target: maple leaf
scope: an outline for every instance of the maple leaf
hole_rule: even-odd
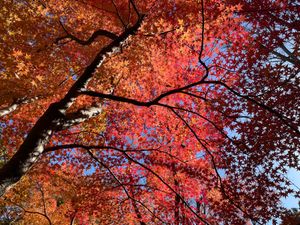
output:
[[[25,59],[28,60],[32,59],[31,58],[31,55],[27,53],[25,55]]]
[[[41,82],[44,80],[43,76],[39,75],[35,77],[37,78],[37,80]]]
[[[36,82],[33,80],[30,82],[32,86],[37,87],[38,86]]]
[[[12,55],[16,58],[18,58],[22,56],[23,56],[23,52],[20,50],[13,50],[13,51]]]

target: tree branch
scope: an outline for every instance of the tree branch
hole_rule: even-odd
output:
[[[147,170],[160,180],[163,184],[167,186],[174,194],[178,195],[178,196],[180,199],[186,206],[191,212],[193,214],[200,220],[204,223],[204,224],[209,225],[209,224],[206,219],[203,218],[196,213],[189,205],[179,193],[174,190],[166,181],[154,171],[150,168],[142,163],[141,163],[137,160],[136,160],[130,156],[125,152],[122,152],[125,156],[127,158],[131,161],[138,165]]]
[[[116,11],[118,17],[120,21],[124,28],[125,30],[127,27],[124,21],[123,20],[121,15],[120,14],[116,4],[115,4],[114,0],[111,0],[112,3]]]
[[[137,16],[140,17],[140,14],[133,0],[129,0],[133,7],[135,12],[136,12]]]
[[[78,96],[80,91],[81,90],[85,89],[89,82],[93,77],[94,73],[98,67],[102,65],[106,58],[119,51],[124,44],[128,41],[128,37],[135,34],[141,25],[144,15],[142,15],[136,23],[131,27],[125,30],[120,36],[105,47],[101,49],[90,64],[85,69],[83,73],[72,86],[64,97],[59,102],[53,103],[48,108],[35,124],[16,153],[14,155],[0,170],[0,197],[5,193],[7,189],[20,180],[20,179],[31,167],[38,159],[44,150],[44,147],[48,142],[53,132],[54,132],[58,129],[57,124],[64,119],[66,111],[74,102]]]
[[[66,39],[70,39],[76,42],[81,45],[89,45],[93,43],[97,37],[102,36],[109,38],[112,40],[114,40],[118,38],[119,37],[115,34],[109,31],[101,29],[98,30],[93,32],[93,34],[86,40],[82,40],[76,37],[67,31],[65,27],[64,26],[61,21],[59,21],[62,27],[66,33],[66,35],[61,37],[56,38],[54,42],[56,44],[60,44],[61,41]]]
[[[83,122],[98,115],[102,113],[102,104],[99,103],[94,106],[89,107],[87,108],[81,109],[76,112],[66,114],[61,124],[57,124],[58,127],[60,127],[60,129],[65,129]]]
[[[13,104],[9,106],[4,108],[0,109],[0,117],[2,117],[14,111],[19,107],[24,104],[27,104],[32,102],[40,98],[38,95],[37,97],[29,98],[26,97],[17,99],[12,103]]]
[[[42,216],[48,221],[49,225],[52,225],[52,223],[50,219],[47,215],[37,211],[33,211],[27,210],[22,206],[16,203],[15,203],[9,199],[5,198],[4,199],[9,202],[23,210],[24,213],[35,214]]]
[[[95,156],[90,150],[91,149],[86,149],[86,150],[91,157],[107,170],[122,188],[127,196],[127,197],[133,201],[137,202],[142,205],[142,206],[159,220],[164,223],[166,223],[165,222],[154,214],[145,204],[140,201],[136,199],[131,196],[126,188],[123,184],[116,176],[108,166],[106,165]],[[141,225],[146,225],[143,221],[139,221],[141,222]]]
[[[278,112],[274,109],[252,98],[247,95],[240,94],[240,93],[236,91],[232,88],[228,86],[228,85],[221,81],[203,81],[203,83],[220,85],[224,87],[232,93],[237,96],[244,99],[249,101],[264,109],[269,112],[273,114],[279,119],[287,126],[291,129],[297,134],[300,135],[300,131],[289,122],[285,116]]]
[[[132,157],[127,154],[130,150],[125,150],[114,147],[104,146],[89,146],[78,144],[72,144],[68,145],[65,145],[50,147],[44,150],[46,151],[44,152],[48,151],[47,152],[65,148],[82,148],[88,151],[91,156],[92,156],[90,150],[93,149],[111,149],[120,152],[125,155],[125,157],[136,164],[137,164],[150,172],[155,176],[164,184],[168,187],[171,191],[179,196],[181,200],[193,214],[205,224],[209,225],[209,224],[206,220],[201,217],[193,210],[179,193],[178,193],[167,183],[155,172],[151,169],[145,165],[132,158]],[[96,158],[98,162],[99,160],[99,159],[93,155],[94,160]],[[102,161],[101,164],[103,165]]]
[[[208,148],[201,140],[193,129],[188,123],[188,122],[179,115],[175,110],[171,108],[170,110],[182,121],[191,132],[199,143],[205,150],[208,154],[210,156],[213,168],[217,176],[217,178],[220,183],[220,188],[224,196],[229,200],[231,204],[241,211],[243,213],[249,218],[257,223],[263,225],[257,221],[254,217],[242,208],[237,204],[235,202],[227,193],[223,184],[222,178],[219,173],[218,171],[216,162],[214,156],[210,150]]]
[[[157,97],[150,101],[145,102],[137,100],[119,96],[117,96],[110,94],[106,94],[98,92],[86,90],[80,91],[80,94],[86,95],[94,97],[98,97],[104,99],[109,99],[115,101],[124,102],[135,105],[149,107],[153,105],[158,105],[160,100],[173,94],[180,93],[185,90],[203,83],[205,78],[208,77],[205,75],[202,79],[197,82],[178,88],[163,93]]]

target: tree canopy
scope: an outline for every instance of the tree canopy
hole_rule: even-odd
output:
[[[287,215],[286,209],[281,206],[281,199],[290,195],[299,197],[300,191],[287,177],[288,168],[300,170],[299,158],[300,140],[300,61],[299,57],[300,3],[293,0],[69,0],[62,1],[48,0],[5,0],[0,3],[0,97],[0,223],[33,224],[199,224],[263,224]]]

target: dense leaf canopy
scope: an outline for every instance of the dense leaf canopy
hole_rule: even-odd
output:
[[[0,196],[0,223],[33,224],[222,224],[264,224],[285,215],[286,211],[281,205],[281,199],[289,195],[299,196],[299,191],[287,177],[288,168],[300,170],[299,158],[300,140],[300,61],[299,57],[300,3],[294,0],[69,0],[62,1],[48,0],[5,0],[0,3]]]

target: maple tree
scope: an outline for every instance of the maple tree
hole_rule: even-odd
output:
[[[286,211],[280,204],[280,199],[290,194],[299,195],[285,175],[289,167],[299,170],[300,103],[299,78],[299,3],[287,0],[229,0],[225,1],[215,0],[161,0],[157,1],[107,0],[26,1],[1,2],[0,18],[1,22],[0,79],[1,158],[0,179],[1,208],[20,223],[45,224],[222,224],[264,224],[271,219],[280,217]]]

